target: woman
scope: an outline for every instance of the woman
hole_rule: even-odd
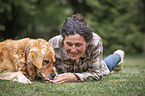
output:
[[[61,35],[54,37],[48,41],[51,44],[55,51],[56,55],[56,61],[54,65],[59,75],[55,76],[54,80],[49,80],[48,78],[44,79],[46,80],[46,82],[60,83],[64,82],[81,81],[94,80],[98,80],[100,79],[105,75],[109,74],[114,68],[116,65],[116,70],[117,72],[122,70],[123,68],[122,63],[123,65],[123,61],[124,53],[122,50],[118,50],[114,52],[115,53],[107,57],[103,60],[102,59],[103,48],[101,39],[96,33],[92,32],[91,28],[87,25],[85,19],[79,14],[75,14],[77,15],[72,15],[72,17],[68,17],[61,28],[60,33]]]

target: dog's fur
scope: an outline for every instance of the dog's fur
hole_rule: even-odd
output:
[[[24,83],[31,83],[30,79],[31,80],[35,80],[41,77],[42,78],[48,78],[52,79],[51,73],[52,74],[56,72],[53,69],[53,62],[55,62],[55,53],[53,48],[52,47],[46,40],[42,39],[35,39],[23,38],[25,39],[15,40],[6,40],[2,42],[0,42],[0,79],[3,79],[12,80]]]

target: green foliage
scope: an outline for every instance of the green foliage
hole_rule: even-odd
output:
[[[142,26],[140,25],[136,25],[136,23],[138,19],[138,2],[135,0],[120,0],[122,1],[114,0],[90,0],[92,1],[86,0],[91,7],[92,4],[94,9],[93,13],[91,13],[87,14],[88,22],[90,25],[94,30],[94,31],[102,37],[104,45],[104,49],[106,53],[107,52],[112,53],[114,50],[121,49],[125,50],[128,53],[140,53],[142,52],[143,42],[144,35],[142,31],[138,29],[138,26]]]
[[[59,28],[62,23],[68,14],[71,14],[71,9],[69,8],[66,9],[66,7],[62,5],[60,1],[56,0],[16,0],[2,0],[0,3],[2,6],[0,9],[1,10],[0,13],[0,32],[2,32],[1,36],[0,36],[2,40],[10,38],[15,39],[27,37],[34,38],[42,38],[47,39],[57,34],[59,34]]]
[[[104,46],[104,52],[108,54],[112,53],[113,51],[117,49],[121,49],[125,50],[126,53],[130,54],[141,53],[145,52],[145,48],[143,48],[143,43],[145,47],[145,43],[144,38],[145,32],[144,33],[145,27],[145,17],[144,19],[145,13],[144,14],[145,8],[145,2],[142,0],[0,0],[0,41],[11,38],[12,39],[17,39],[26,37],[33,38],[42,38],[48,40],[52,37],[59,34],[59,30],[66,17],[76,13],[80,13],[86,17],[88,23],[94,31],[95,32],[102,37],[103,42]]]
[[[103,96],[143,96],[145,93],[145,68],[145,63],[144,65],[145,60],[143,56],[126,56],[124,60],[124,68],[123,73],[115,73],[108,75],[110,76],[105,76],[102,80],[96,81],[81,82],[63,83],[46,83],[35,81],[31,84],[21,84],[21,83],[4,80],[0,80],[0,96],[43,96]]]

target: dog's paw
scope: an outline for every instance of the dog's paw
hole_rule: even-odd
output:
[[[10,80],[15,81],[22,83],[26,83],[31,84],[32,82],[27,78],[26,78],[22,72],[8,72],[4,73],[0,73],[0,79]]]

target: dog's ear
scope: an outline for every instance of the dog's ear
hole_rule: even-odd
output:
[[[29,57],[30,62],[34,65],[39,69],[42,68],[43,57],[42,56],[38,56],[40,55],[35,53],[37,52],[34,52],[34,51],[30,53],[28,59]]]

